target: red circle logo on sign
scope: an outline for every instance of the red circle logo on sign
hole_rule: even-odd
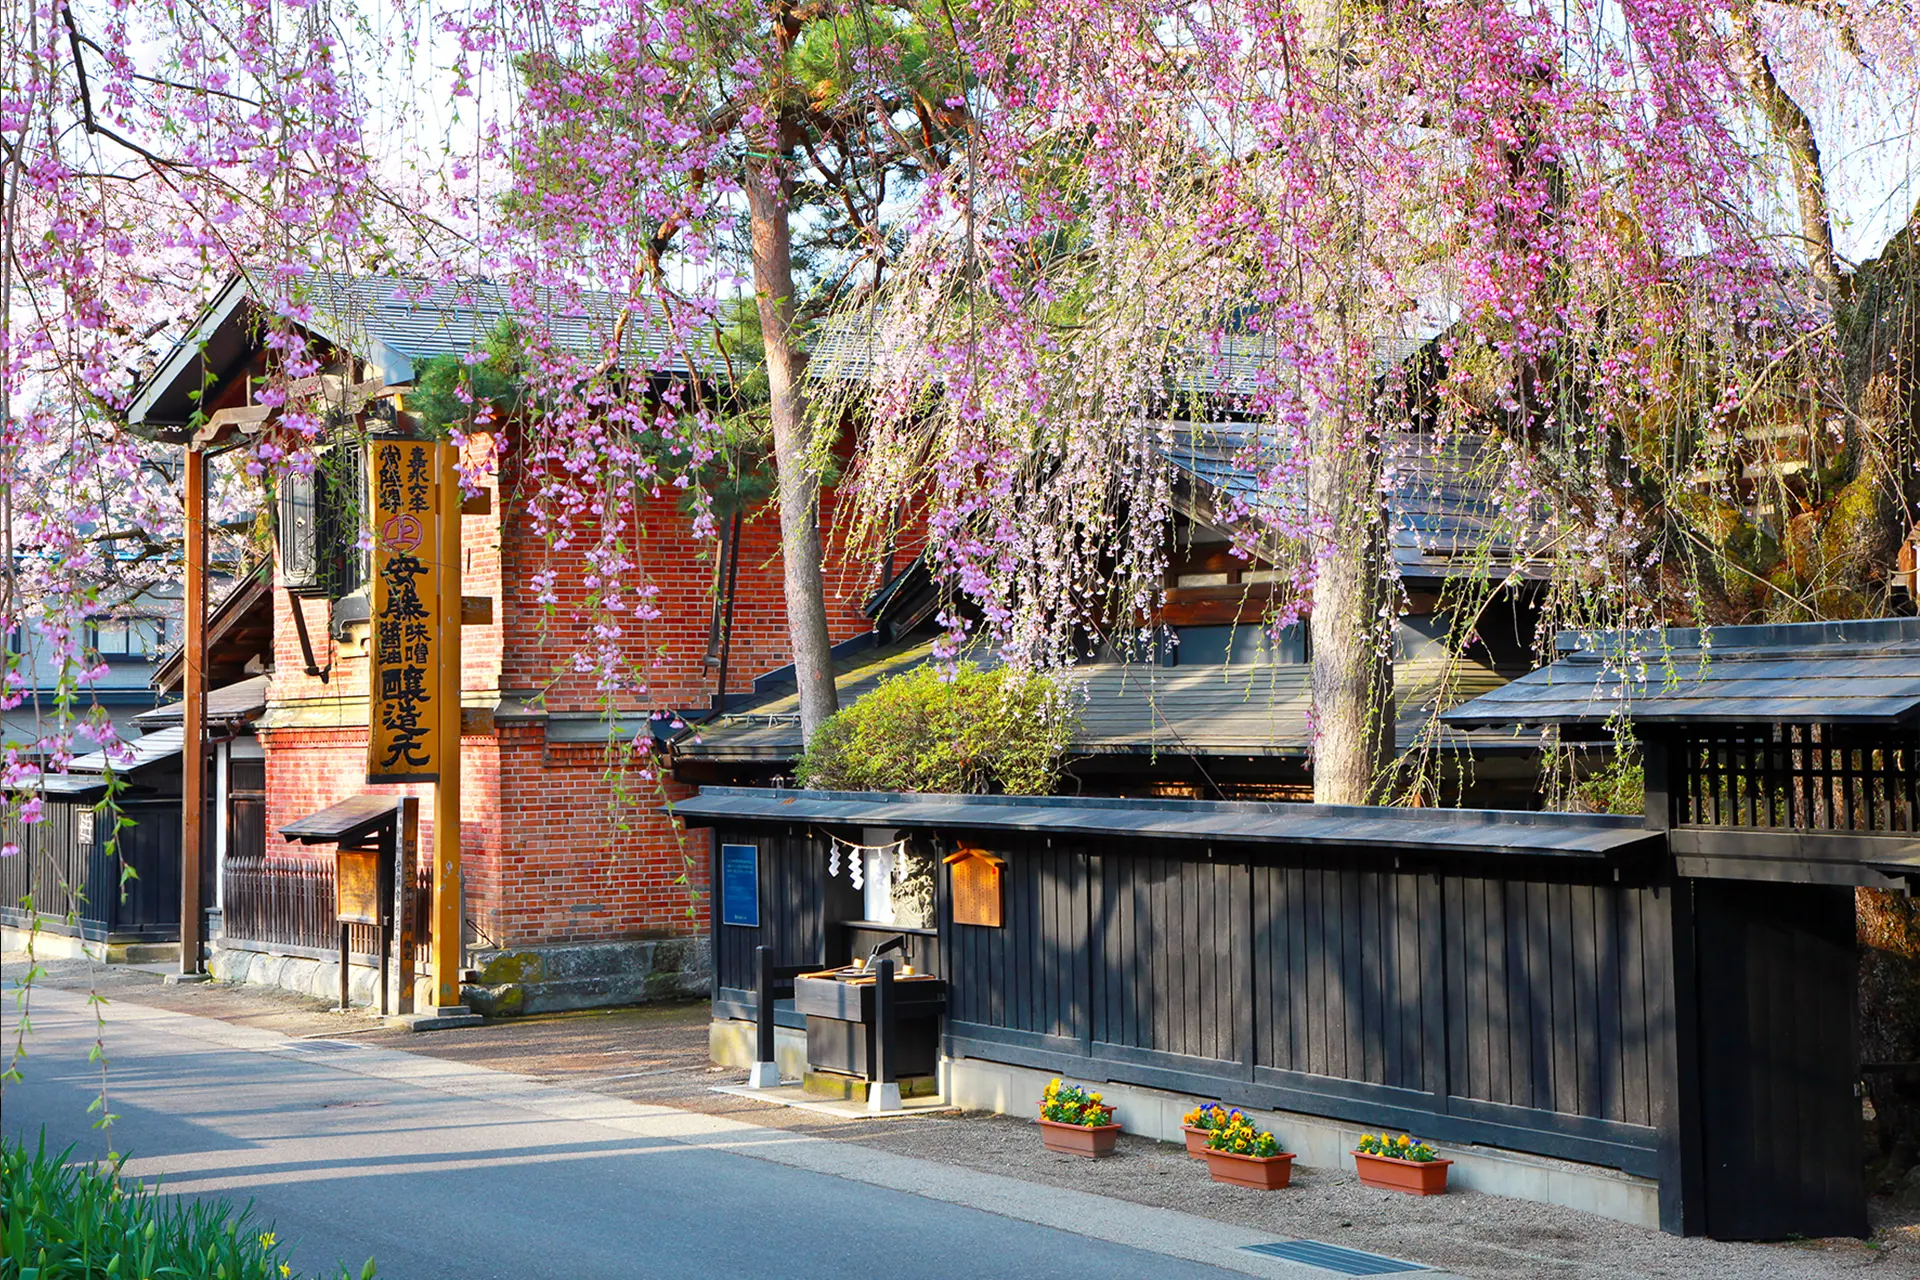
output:
[[[403,552],[411,552],[419,548],[424,541],[425,531],[423,523],[418,516],[410,514],[398,514],[389,518],[381,528],[381,538],[384,544]]]

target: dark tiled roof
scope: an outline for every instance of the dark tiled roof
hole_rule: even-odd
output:
[[[1404,577],[1446,577],[1469,572],[1504,575],[1516,566],[1515,533],[1525,536],[1516,521],[1503,517],[1493,497],[1492,460],[1485,436],[1459,434],[1445,438],[1415,432],[1397,432],[1390,438],[1385,502],[1389,512],[1395,562]],[[1285,444],[1273,436],[1273,429],[1250,423],[1176,423],[1171,462],[1203,488],[1216,508],[1226,501],[1272,506],[1275,495],[1262,493],[1257,469],[1282,463]],[[1282,500],[1297,504],[1290,518],[1303,525],[1304,493],[1293,493]],[[1531,575],[1545,570],[1523,565],[1522,571]]]
[[[317,812],[285,824],[279,832],[286,839],[306,844],[325,843],[348,844],[376,829],[398,810],[399,798],[389,795],[362,794],[348,798]]]
[[[528,306],[517,305],[508,287],[485,281],[465,281],[449,285],[408,278],[318,274],[306,277],[304,302],[312,306],[314,327],[345,345],[364,351],[365,344],[377,343],[413,362],[446,355],[461,356],[484,348],[487,337],[505,320],[544,328],[555,349],[588,357],[602,356],[612,340],[618,314],[609,294],[588,290],[571,299],[545,288],[533,292]],[[623,356],[633,363],[684,369],[684,363],[660,313],[631,316],[621,335]]]
[[[147,733],[124,744],[133,753],[130,762],[110,761],[105,750],[74,758],[69,767],[75,774],[102,774],[110,769],[115,773],[128,774],[153,765],[169,762],[181,755],[184,749],[184,730],[180,725]]]
[[[705,826],[729,821],[810,823],[1131,836],[1170,839],[1599,858],[1659,839],[1639,818],[1513,811],[1419,809],[1250,802],[867,793],[706,786],[697,796],[671,805],[671,812]]]
[[[415,363],[439,356],[461,356],[483,349],[488,336],[506,319],[545,327],[554,348],[590,359],[601,358],[611,343],[618,313],[610,294],[586,290],[571,298],[546,289],[535,291],[527,308],[517,306],[508,287],[480,280],[439,285],[420,278],[317,273],[301,278],[294,306],[306,308],[299,321],[309,332],[367,361],[387,385],[412,381]],[[243,366],[259,343],[259,320],[272,306],[245,276],[235,276],[221,290],[133,394],[126,414],[130,425],[151,431],[185,423],[199,405],[194,395],[206,380],[221,382]],[[623,361],[661,372],[685,372],[689,362],[659,313],[631,316],[620,335]],[[704,335],[688,339],[696,357],[710,349]]]
[[[1399,432],[1390,440],[1389,479],[1385,500],[1392,517],[1393,555],[1403,577],[1444,577],[1470,573],[1507,574],[1516,564],[1515,536],[1525,537],[1524,521],[1502,520],[1494,501],[1491,455],[1484,436],[1458,435],[1444,441],[1423,433]],[[1235,501],[1272,503],[1272,495],[1262,495],[1258,470],[1280,462],[1285,442],[1259,423],[1168,421],[1155,424],[1170,440],[1168,460],[1200,487],[1214,512]],[[877,368],[906,357],[908,335],[894,335],[890,344],[849,319],[824,326],[812,335],[808,377],[825,381],[862,382],[875,377]],[[1247,395],[1259,390],[1277,358],[1269,341],[1248,336],[1223,341],[1218,350],[1190,353],[1178,389],[1193,395]],[[1412,338],[1382,341],[1377,362],[1383,371],[1411,359],[1425,344]],[[1534,577],[1545,570],[1523,563],[1522,572]],[[1290,498],[1304,507],[1304,492]]]
[[[265,710],[269,676],[260,675],[208,691],[206,714],[208,719],[216,721],[228,720],[249,721],[258,718]],[[184,703],[174,702],[141,713],[134,718],[137,724],[150,731],[158,727],[182,725],[184,718]]]
[[[1303,664],[1213,664],[1166,667],[1108,662],[1075,668],[1065,674],[1081,696],[1079,724],[1069,749],[1078,755],[1179,754],[1302,757],[1308,750],[1311,701],[1310,668]],[[797,694],[784,691],[717,718],[677,748],[686,755],[723,760],[789,760],[801,749]],[[1398,739],[1403,749],[1412,746],[1427,726],[1446,675],[1443,663],[1417,661],[1396,664]],[[875,651],[870,660],[836,674],[842,707],[871,692],[882,679],[932,661],[932,645],[924,642]],[[1503,677],[1489,668],[1463,664],[1452,671],[1448,701],[1469,698],[1497,684]],[[1479,739],[1444,727],[1438,745],[1469,748]]]
[[[1617,716],[1646,724],[1908,723],[1920,712],[1920,618],[1861,621],[1612,633],[1562,639],[1568,656],[1448,712],[1444,719],[1461,727],[1525,724],[1600,724]]]

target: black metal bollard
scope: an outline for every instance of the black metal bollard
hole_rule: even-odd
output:
[[[874,1074],[869,1084],[869,1111],[899,1110],[900,1102],[897,1080],[897,1020],[895,1007],[894,962],[890,957],[878,961],[875,981]]]
[[[777,1088],[781,1082],[776,1060],[776,995],[772,946],[760,945],[755,948],[756,975],[755,980],[755,1022],[756,1036],[755,1059],[748,1082],[750,1088]]]

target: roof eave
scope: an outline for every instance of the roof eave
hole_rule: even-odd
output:
[[[128,429],[141,436],[165,443],[185,443],[190,433],[191,423],[149,423],[146,414],[180,377],[187,375],[209,339],[251,296],[245,275],[236,273],[203,309],[188,332],[136,388],[124,415]]]

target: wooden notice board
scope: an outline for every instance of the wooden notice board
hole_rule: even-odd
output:
[[[337,856],[336,877],[337,921],[378,925],[384,917],[380,868],[380,855],[374,851],[340,850]]]
[[[953,923],[995,928],[1003,927],[1002,859],[983,850],[963,847],[943,860],[949,865]]]
[[[440,768],[440,666],[443,654],[439,520],[439,451],[448,446],[421,440],[374,439],[370,444],[374,550],[369,682],[370,731],[367,776],[369,783],[438,781]]]

